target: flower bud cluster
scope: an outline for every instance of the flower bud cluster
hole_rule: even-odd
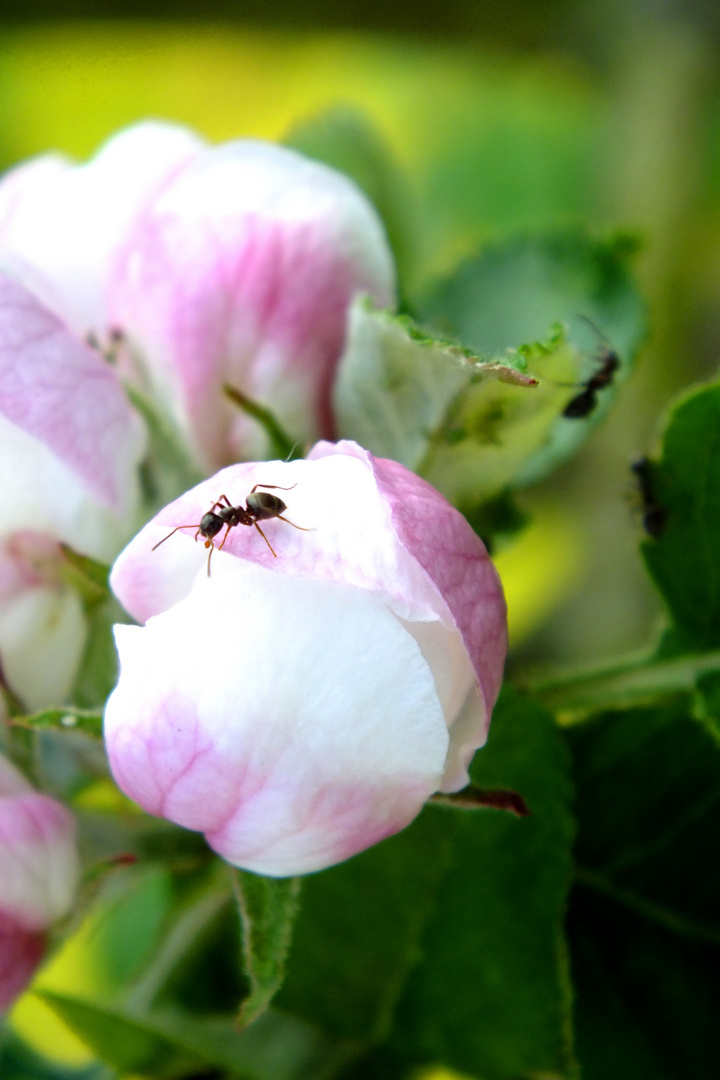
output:
[[[68,914],[74,901],[78,880],[79,866],[75,838],[75,823],[71,814],[55,800],[34,790],[8,760],[0,753],[0,1013],[6,1010],[25,987],[43,956],[45,948],[45,932],[52,923]]]
[[[340,174],[278,146],[245,140],[213,148],[182,126],[147,122],[118,133],[84,166],[54,155],[43,156],[8,173],[0,183],[0,595],[0,652],[10,685],[31,709],[67,698],[87,635],[77,596],[62,584],[60,542],[103,562],[110,562],[140,522],[138,468],[146,448],[143,425],[127,400],[122,381],[132,381],[178,429],[201,472],[266,449],[264,432],[223,396],[224,383],[271,407],[300,441],[333,434],[330,395],[334,368],[343,345],[347,307],[358,290],[383,303],[393,302],[394,266],[378,217],[356,187]],[[44,547],[43,573],[37,573],[37,545]],[[33,672],[26,658],[35,642]]]

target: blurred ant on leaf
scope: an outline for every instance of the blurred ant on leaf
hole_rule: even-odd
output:
[[[644,457],[630,464],[631,469],[637,478],[639,489],[643,504],[643,526],[648,535],[656,539],[662,535],[665,529],[667,520],[667,510],[656,501],[652,466],[648,458]]]
[[[603,340],[603,345],[596,359],[600,366],[596,373],[583,383],[581,392],[571,399],[565,407],[562,414],[564,418],[575,419],[581,419],[587,417],[595,408],[597,404],[597,395],[599,391],[611,385],[620,366],[620,358],[616,351],[611,347],[598,327],[586,316],[580,316],[597,334]]]
[[[203,516],[199,524],[195,523],[177,526],[153,547],[153,552],[180,529],[196,528],[195,541],[199,535],[204,537],[204,546],[209,549],[207,568],[208,578],[210,574],[210,561],[215,545],[213,540],[225,525],[227,530],[217,550],[221,550],[231,529],[239,525],[254,526],[260,534],[274,557],[278,556],[257,522],[277,518],[302,531],[315,531],[297,525],[282,515],[287,506],[280,498],[265,491],[257,492],[258,487],[288,491],[297,486],[283,487],[278,485],[256,484],[247,497],[245,506],[233,506],[227,496],[223,494]]]

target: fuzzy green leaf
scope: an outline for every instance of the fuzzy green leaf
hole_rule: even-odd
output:
[[[359,299],[352,308],[347,346],[340,363],[335,390],[335,407],[341,435],[353,438],[378,456],[396,459],[427,478],[457,505],[474,507],[502,498],[507,488],[535,480],[535,459],[554,436],[562,410],[574,394],[582,357],[557,328],[546,342],[529,345],[510,354],[479,357],[452,342],[430,337],[406,318],[374,309],[368,299]],[[559,426],[558,447],[580,430],[575,424],[563,420]]]
[[[232,876],[242,925],[244,969],[251,987],[251,993],[242,1004],[238,1021],[242,1028],[248,1026],[264,1011],[282,984],[285,973],[285,966],[297,910],[301,883],[300,878],[273,879],[237,869]]]

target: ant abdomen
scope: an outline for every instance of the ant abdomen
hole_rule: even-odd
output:
[[[246,505],[249,512],[253,515],[256,520],[263,520],[277,517],[283,513],[287,508],[285,503],[278,497],[266,492],[253,492],[246,498]]]

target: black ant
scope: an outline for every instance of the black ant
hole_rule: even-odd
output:
[[[660,537],[665,530],[667,515],[666,509],[657,502],[654,493],[654,484],[652,474],[652,466],[647,458],[643,457],[631,464],[631,469],[636,475],[643,504],[643,525],[647,533],[654,538]]]
[[[207,572],[210,577],[210,560],[215,547],[213,539],[225,525],[226,531],[218,550],[222,549],[229,533],[230,529],[239,525],[254,526],[263,538],[274,557],[276,553],[257,521],[277,518],[303,531],[313,531],[296,525],[283,516],[286,505],[279,497],[263,492],[256,492],[259,487],[283,490],[292,490],[297,484],[287,487],[277,485],[256,484],[246,499],[246,506],[233,506],[226,495],[222,495],[203,516],[199,524],[180,525],[175,528],[152,548],[153,552],[177,531],[186,528],[196,528],[195,541],[199,535],[204,537],[204,546],[210,549],[208,557]]]
[[[600,365],[599,370],[583,384],[581,392],[571,399],[565,407],[562,414],[565,418],[576,419],[587,417],[595,408],[597,404],[597,392],[612,384],[615,374],[620,366],[620,356],[605,342],[596,360]],[[581,317],[602,337],[601,333],[595,325],[584,316]]]

